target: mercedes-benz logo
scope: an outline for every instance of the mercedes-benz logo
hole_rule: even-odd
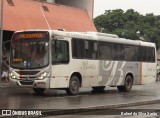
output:
[[[26,78],[26,80],[29,80],[29,75],[27,75]]]

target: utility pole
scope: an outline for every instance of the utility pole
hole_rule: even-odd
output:
[[[1,11],[0,24],[0,73],[2,70],[2,64],[1,66],[2,62],[2,48],[3,44],[2,46],[3,40],[3,17],[4,13],[3,15],[4,5],[4,0],[1,0]],[[0,74],[0,76],[1,76],[1,75]]]

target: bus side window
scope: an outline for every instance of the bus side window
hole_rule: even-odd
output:
[[[98,45],[96,41],[92,41],[86,40],[85,43],[85,48],[86,58],[89,59],[97,59],[98,55],[98,49],[97,51],[98,47],[97,48]]]
[[[155,49],[152,47],[147,47],[147,58],[148,62],[153,62],[151,63],[155,62]]]
[[[87,45],[84,46],[84,40],[82,39],[77,39],[73,38],[72,41],[72,57],[77,59],[81,59],[85,58],[84,47],[86,46],[87,48]]]
[[[116,60],[123,60],[124,58],[124,44],[113,43],[113,59]]]
[[[102,59],[107,60],[111,60],[112,58],[112,43],[100,41],[99,44],[99,58]]]
[[[146,62],[147,60],[147,51],[145,46],[139,46],[138,49],[138,61],[142,62]]]
[[[133,45],[125,45],[125,60],[128,61],[136,61],[137,60],[136,56],[137,57],[136,53],[136,49],[137,47]]]

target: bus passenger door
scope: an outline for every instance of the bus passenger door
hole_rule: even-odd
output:
[[[51,70],[52,76],[51,74],[50,88],[64,88],[68,87],[69,79],[69,73],[68,75],[69,71],[69,45],[68,41],[62,40],[52,40],[51,43],[51,54],[52,60],[51,58],[52,64]]]

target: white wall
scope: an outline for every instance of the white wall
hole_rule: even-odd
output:
[[[47,0],[47,2],[51,3],[55,3],[55,0]]]
[[[47,0],[47,2],[61,4],[65,5],[79,8],[84,9],[86,9],[91,19],[93,18],[93,11],[94,7],[93,9],[94,4],[93,6],[94,2],[93,4],[94,0]]]

